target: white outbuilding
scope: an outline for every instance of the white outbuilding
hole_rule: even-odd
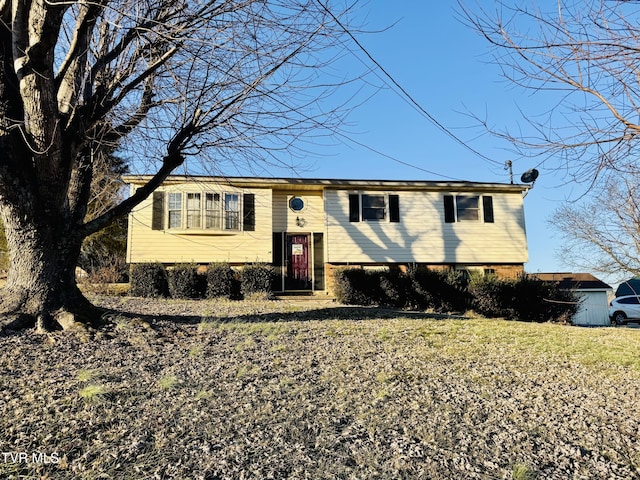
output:
[[[609,296],[612,291],[612,287],[589,273],[538,273],[534,276],[543,281],[553,282],[558,284],[560,288],[572,291],[580,298],[580,302],[578,310],[572,320],[573,325],[586,326],[603,326],[610,325],[610,320],[608,315],[609,305]]]

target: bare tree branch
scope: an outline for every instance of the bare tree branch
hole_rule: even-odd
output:
[[[539,116],[540,112],[523,112],[527,131],[513,131],[494,128],[485,120],[474,117],[493,134],[511,143],[519,155],[537,157],[545,166],[570,171],[572,180],[590,183],[605,170],[624,168],[630,153],[636,150],[640,133],[640,68],[637,63],[640,52],[640,8],[629,3],[603,0],[588,3],[559,0],[552,6],[523,7],[497,0],[495,14],[481,6],[475,11],[459,2],[464,20],[493,46],[494,62],[500,66],[504,76],[509,82],[539,95],[546,92],[549,99],[556,99],[555,106],[545,115]]]
[[[306,0],[19,0],[0,2],[0,190],[0,215],[4,223],[11,260],[5,295],[0,292],[0,313],[26,314],[45,326],[55,311],[86,309],[88,304],[75,285],[74,270],[84,239],[124,215],[150,195],[177,167],[217,169],[223,161],[266,162],[284,151],[293,155],[301,140],[311,141],[337,130],[345,110],[323,104],[329,95],[349,79],[329,83],[323,69],[340,48],[352,0],[334,0],[337,6]],[[137,173],[152,173],[150,181],[130,196],[88,208],[98,189],[107,187],[102,174],[123,166]]]

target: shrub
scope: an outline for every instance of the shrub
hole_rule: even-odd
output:
[[[272,266],[265,264],[249,264],[244,266],[240,274],[241,286],[241,291],[242,295],[247,296],[256,293],[265,293],[270,298],[273,294],[273,284],[276,278],[276,274]]]
[[[379,272],[365,270],[361,268],[343,268],[335,271],[335,295],[338,302],[351,305],[370,305],[378,303],[376,300],[381,298]]]
[[[198,273],[196,264],[178,264],[169,270],[168,275],[168,282],[169,292],[172,298],[197,298],[202,296],[202,282],[201,277]]]
[[[498,317],[513,318],[513,312],[510,308],[514,300],[513,295],[513,283],[498,279],[495,275],[473,277],[470,282],[469,289],[472,298],[471,307],[478,313],[486,317]]]
[[[225,263],[215,263],[209,265],[207,269],[207,275],[206,298],[213,298],[224,297],[231,298],[237,294],[239,289],[237,285],[236,274],[229,264]]]
[[[87,272],[87,277],[83,279],[83,283],[94,284],[112,284],[116,283],[127,282],[128,278],[128,267],[123,257],[115,255],[103,257],[100,265],[92,269]]]
[[[473,308],[482,315],[489,317],[501,317],[530,322],[569,322],[577,310],[576,298],[571,292],[559,289],[556,284],[535,280],[524,276],[516,280],[501,280],[494,277],[485,277],[472,280],[470,290],[473,296]]]
[[[468,289],[468,279],[465,272],[459,271],[449,271],[431,270],[423,266],[415,265],[410,265],[407,273],[410,285],[410,295],[409,304],[412,308],[425,309],[432,309],[439,312],[464,311],[468,308],[471,299]]]
[[[569,322],[577,310],[576,298],[571,292],[559,289],[556,284],[540,282],[525,276],[517,280],[501,280],[493,275],[469,277],[467,272],[453,270],[449,271],[431,270],[422,266],[410,265],[406,275],[397,270],[381,271],[370,271],[359,268],[343,268],[335,271],[335,293],[337,301],[344,304],[361,305],[386,305],[400,308],[431,309],[437,312],[463,312],[471,308],[481,315],[488,317],[501,317],[523,321],[536,322]]]
[[[445,273],[443,271],[442,280],[443,282],[440,288],[439,294],[440,304],[440,311],[451,312],[462,312],[467,311],[471,303],[472,297],[469,291],[469,276],[468,272],[459,270],[450,270]]]
[[[437,290],[436,285],[441,281],[440,274],[425,267],[413,264],[409,266],[407,272],[410,288],[410,296],[409,303],[411,308],[418,309],[435,309],[438,302],[433,292]]]
[[[406,307],[409,295],[410,285],[408,277],[399,270],[393,269],[391,270],[378,272],[379,289],[380,297],[376,303],[398,308]]]
[[[577,311],[577,299],[572,292],[560,289],[557,284],[550,282],[544,282],[525,276],[514,283],[514,297],[513,306],[514,318],[521,321],[538,322],[545,322],[550,321],[568,323]]]
[[[168,290],[168,280],[165,267],[159,263],[134,264],[131,269],[130,280],[131,285],[130,292],[132,296],[148,297],[155,298],[167,296]]]

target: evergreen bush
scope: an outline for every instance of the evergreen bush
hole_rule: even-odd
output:
[[[392,269],[387,271],[376,272],[378,279],[380,296],[375,303],[397,308],[402,308],[407,307],[410,290],[410,283],[408,277],[400,271],[396,269]]]
[[[475,312],[485,317],[494,318],[498,317],[513,318],[513,312],[509,306],[513,304],[514,299],[513,294],[513,282],[508,282],[500,279],[494,275],[476,276],[471,279],[469,286],[469,290],[472,297],[471,306]]]
[[[370,305],[377,304],[382,295],[380,293],[380,285],[379,272],[373,271],[368,271],[361,268],[342,268],[335,271],[335,293],[337,301],[344,304],[353,305]]]
[[[437,312],[464,312],[470,308],[487,317],[502,317],[508,319],[532,322],[569,322],[577,310],[577,302],[574,293],[559,289],[556,284],[543,282],[524,276],[516,280],[502,280],[493,275],[470,276],[464,271],[449,271],[431,270],[422,266],[411,265],[405,275],[398,270],[380,271],[370,271],[360,268],[343,268],[335,271],[335,293],[337,301],[344,304],[361,305],[385,305],[398,308],[431,309]]]
[[[410,287],[410,299],[409,303],[411,308],[424,310],[431,309],[438,311],[442,310],[442,305],[440,293],[444,284],[444,274],[439,271],[431,270],[423,266],[413,264],[409,266],[407,273]]]
[[[444,312],[458,312],[462,313],[468,310],[472,301],[472,297],[469,291],[469,282],[470,278],[468,272],[460,270],[450,270],[445,272],[441,272],[442,283],[439,290],[438,295],[439,304],[436,310]]]
[[[172,298],[197,298],[202,296],[202,282],[201,277],[198,273],[196,264],[178,264],[169,270],[168,275],[168,282],[169,292]]]
[[[577,299],[572,292],[560,289],[556,283],[544,282],[523,275],[514,285],[514,300],[512,306],[514,318],[521,321],[536,322],[548,322],[546,321],[568,323],[578,310]]]
[[[245,265],[240,274],[241,288],[241,292],[243,296],[247,296],[257,293],[264,293],[269,297],[273,297],[273,284],[276,277],[276,273],[272,266],[267,264],[258,263]]]
[[[216,298],[223,297],[232,298],[237,295],[239,289],[236,285],[238,282],[236,278],[236,274],[228,263],[213,263],[208,266],[207,271],[207,277],[206,298]]]
[[[143,263],[141,264],[134,264],[131,269],[130,278],[130,295],[135,296],[153,298],[165,297],[168,293],[168,281],[166,269],[161,263]]]
[[[543,282],[524,276],[516,280],[501,280],[492,276],[472,279],[470,290],[473,298],[472,305],[476,312],[487,317],[500,317],[529,322],[559,322],[568,323],[577,311],[577,299],[572,292],[559,289],[556,283]]]

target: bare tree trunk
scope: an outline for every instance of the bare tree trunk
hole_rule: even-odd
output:
[[[69,327],[80,324],[87,326],[99,324],[100,311],[91,305],[78,288],[75,278],[75,268],[82,242],[82,236],[69,230],[60,219],[40,214],[31,221],[26,221],[19,215],[7,215],[2,208],[9,253],[11,251],[10,266],[6,285],[0,293],[0,316],[5,327],[14,328],[36,327],[40,332]]]
[[[306,132],[334,132],[344,113],[341,107],[327,113],[315,104],[331,94],[338,85],[325,85],[325,78],[317,72],[331,61],[314,54],[339,46],[346,29],[327,3],[304,0],[243,1],[165,0],[138,2],[131,0],[99,0],[95,2],[55,2],[18,0],[0,2],[0,216],[5,224],[10,266],[7,284],[0,294],[0,326],[22,327],[35,326],[41,331],[77,324],[95,324],[100,318],[76,286],[75,271],[83,239],[101,230],[139,205],[187,158],[211,159],[211,169],[218,169],[217,159],[244,157],[248,162],[263,161],[265,150],[289,149]],[[101,168],[95,161],[114,151],[131,160],[142,157],[149,160],[154,175],[146,185],[101,213],[86,215],[91,195],[92,176]]]

